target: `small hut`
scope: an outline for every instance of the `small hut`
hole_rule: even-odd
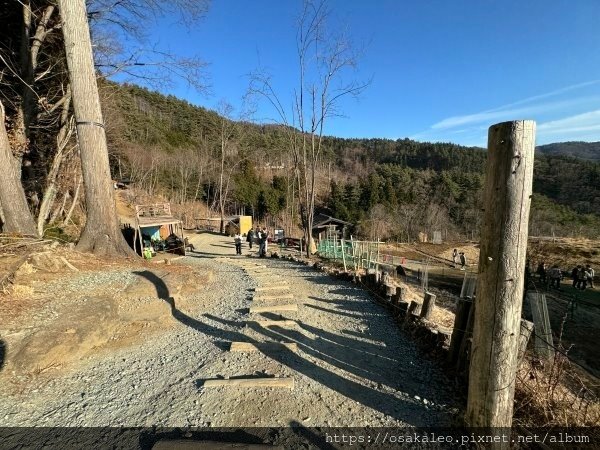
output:
[[[325,238],[333,232],[337,234],[338,238],[342,239],[346,238],[347,231],[353,224],[349,222],[341,220],[325,214],[319,214],[314,217],[312,231],[313,238],[319,241]]]
[[[143,254],[144,244],[143,236],[148,236],[152,242],[166,242],[165,250],[185,255],[183,227],[182,221],[172,216],[169,202],[160,204],[140,205],[135,205],[136,215],[136,226],[133,247],[136,251],[136,240]]]

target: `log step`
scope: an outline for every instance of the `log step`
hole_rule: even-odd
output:
[[[290,389],[294,388],[294,378],[245,378],[243,379],[219,379],[205,380],[203,386],[206,387],[219,387],[223,386],[236,387],[257,387],[261,388],[268,387],[286,388]]]
[[[278,295],[269,295],[255,296],[253,297],[253,301],[272,300],[284,300],[293,299],[295,295],[291,294],[282,294]]]
[[[284,304],[282,305],[255,306],[250,307],[249,310],[250,313],[273,312],[282,311],[298,311],[298,304]]]
[[[253,321],[248,321],[248,323],[254,323],[260,326],[265,327],[276,326],[284,328],[292,328],[296,326],[297,324],[295,321],[291,320],[251,320]]]
[[[290,288],[290,286],[288,285],[273,285],[271,286],[263,286],[255,288],[254,289],[255,292],[269,291],[274,290],[286,290]]]
[[[234,352],[252,352],[261,351],[265,352],[272,351],[278,351],[289,350],[293,352],[297,352],[297,343],[284,343],[274,342],[256,343],[240,342],[231,342],[229,351]]]

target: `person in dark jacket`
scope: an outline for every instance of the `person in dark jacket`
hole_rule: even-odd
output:
[[[556,264],[552,266],[552,268],[548,271],[548,275],[550,282],[550,288],[556,288],[557,290],[561,290],[560,287],[560,281],[562,277],[562,273],[559,267]]]
[[[546,284],[547,280],[547,272],[545,262],[540,262],[538,266],[536,271],[539,277],[539,279],[540,283],[545,284]]]
[[[573,269],[571,273],[572,282],[572,286],[573,288],[577,288],[578,280],[578,273],[581,266],[580,267],[579,265],[574,268]]]
[[[252,247],[254,236],[254,231],[251,227],[247,234],[247,238],[246,239],[249,245],[249,249],[252,249]]]
[[[585,290],[587,287],[587,278],[585,268],[582,266],[578,266],[579,268],[577,274],[577,281],[576,288],[581,290]]]

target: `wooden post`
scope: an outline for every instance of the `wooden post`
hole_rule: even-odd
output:
[[[386,293],[386,297],[388,297],[391,302],[391,298],[395,296],[396,295],[397,287],[393,285],[389,285],[387,284],[385,285]]]
[[[520,363],[524,357],[527,346],[534,328],[533,322],[528,321],[522,318],[521,323],[519,345],[518,361],[520,365]]]
[[[459,375],[468,379],[471,356],[472,349],[474,321],[476,310],[475,303],[473,303],[469,312],[466,328],[459,347],[458,354],[458,358],[456,366],[456,370]]]
[[[404,287],[398,287],[396,290],[396,294],[398,298],[398,303],[399,303],[406,300],[407,295],[407,289]]]
[[[408,320],[414,315],[414,316],[418,316],[420,312],[421,308],[421,305],[415,301],[411,301],[410,305],[408,307],[405,319]]]
[[[421,317],[428,320],[429,319],[434,308],[435,307],[436,295],[426,292],[424,296],[424,300],[423,305],[421,311]]]
[[[485,207],[481,231],[479,269],[469,381],[467,408],[465,419],[467,426],[488,428],[493,427],[510,427],[512,423],[515,382],[517,363],[526,256],[535,141],[535,121],[521,120],[492,125],[489,130],[485,185],[483,200]],[[508,448],[510,444],[500,443],[493,448]]]
[[[459,299],[456,312],[453,330],[451,337],[448,355],[448,363],[455,364],[458,358],[460,347],[464,337],[472,304],[470,297],[465,299]]]

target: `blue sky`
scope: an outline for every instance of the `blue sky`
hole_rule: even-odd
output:
[[[366,48],[354,77],[359,80],[373,80],[359,99],[347,98],[340,104],[345,117],[331,119],[326,126],[325,134],[346,137],[412,138],[422,141],[448,141],[466,145],[485,146],[488,126],[505,120],[534,119],[538,125],[537,144],[573,140],[600,141],[600,0],[333,0],[328,3],[333,14],[331,24],[348,30],[358,48]],[[179,81],[162,91],[213,109],[222,99],[238,107],[248,84],[248,74],[262,66],[270,72],[280,98],[289,102],[298,77],[294,26],[300,7],[300,0],[213,0],[207,16],[190,30],[177,23],[174,17],[163,17],[149,35],[152,45],[182,55],[200,55],[208,64],[212,94],[203,97]],[[262,102],[255,118],[260,121],[276,116]]]

